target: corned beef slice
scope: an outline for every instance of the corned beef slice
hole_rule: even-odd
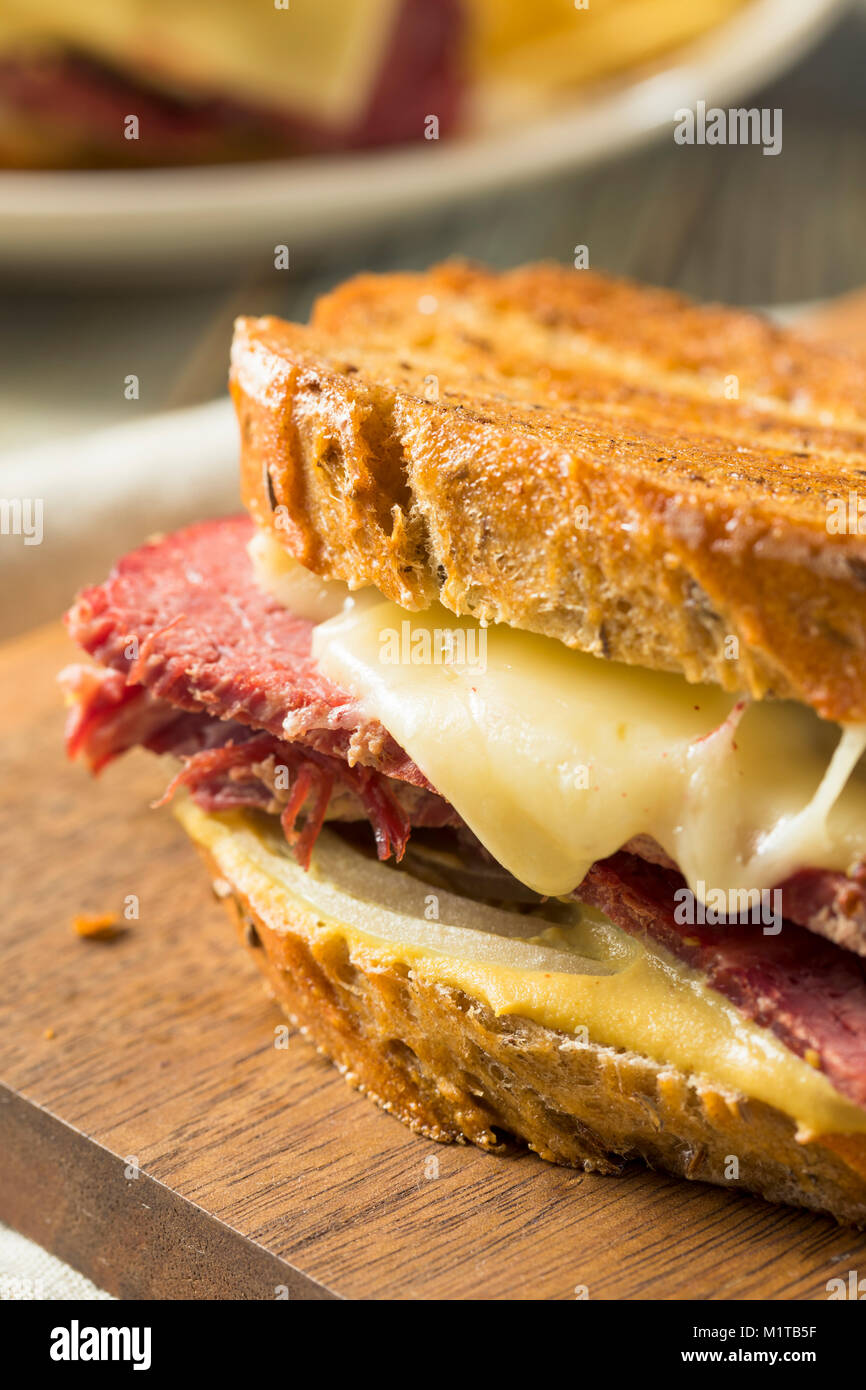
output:
[[[231,720],[217,720],[208,714],[179,711],[142,687],[128,686],[121,671],[74,664],[61,673],[62,684],[73,697],[65,737],[70,757],[82,752],[95,773],[115,757],[135,746],[181,758],[186,765],[173,779],[159,804],[169,800],[178,787],[187,786],[196,801],[207,811],[252,806],[280,815],[286,837],[305,869],[325,817],[369,820],[374,831],[379,858],[402,857],[412,825],[438,827],[460,823],[450,805],[432,791],[387,777],[376,770],[306,746],[303,742],[289,743]]]
[[[307,747],[303,742],[289,743],[231,720],[217,720],[208,714],[179,711],[141,687],[127,685],[121,672],[111,669],[73,664],[60,674],[65,688],[75,696],[65,733],[70,757],[82,752],[95,772],[133,745],[181,758],[186,766],[174,777],[159,804],[169,800],[178,787],[187,786],[196,801],[207,811],[252,806],[280,815],[285,835],[305,869],[325,816],[369,820],[374,831],[380,858],[402,857],[412,825],[439,827],[457,822],[451,805],[425,788],[388,778],[374,769]],[[310,798],[309,814],[302,815]]]
[[[731,924],[713,927],[677,923],[674,918],[675,892],[684,882],[677,873],[624,852],[593,865],[576,896],[605,913],[632,935],[656,943],[697,971],[707,984],[735,1004],[748,1017],[776,1034],[791,1050],[825,1072],[838,1090],[857,1104],[866,1107],[866,960],[786,921],[777,936],[764,936],[759,926]]]
[[[370,819],[381,857],[403,854],[410,826],[452,824],[454,811],[432,790],[415,765],[377,723],[364,720],[355,702],[319,675],[309,653],[312,624],[287,612],[256,585],[245,548],[253,527],[245,517],[200,524],[152,542],[122,559],[104,585],[84,590],[66,619],[71,634],[103,667],[73,666],[63,673],[64,685],[75,696],[66,731],[70,754],[84,753],[94,770],[135,745],[184,758],[188,765],[172,785],[184,782],[205,808],[249,805],[280,812],[286,835],[305,865],[333,796],[350,797],[343,813]],[[284,766],[291,775],[289,788],[274,785],[273,768]]]
[[[241,730],[240,740],[227,740],[224,746],[205,749],[190,756],[165,793],[163,801],[168,800],[179,785],[189,787],[197,802],[210,811],[251,805],[280,815],[285,835],[303,866],[308,867],[312,850],[327,813],[344,793],[350,798],[352,818],[364,816],[374,828],[379,858],[403,857],[412,822],[388,779],[364,766],[351,767],[342,759],[274,739],[271,735]],[[415,824],[443,825],[451,819],[451,807],[430,793],[421,793],[424,800],[413,816]],[[309,799],[310,808],[299,828],[298,820]],[[281,786],[279,774],[285,775]]]
[[[149,543],[121,559],[105,584],[84,590],[66,618],[70,634],[97,662],[123,674],[127,685],[144,687],[151,695],[180,710],[204,712],[219,720],[233,720],[291,742],[303,741],[305,745],[429,789],[429,783],[379,723],[362,719],[358,704],[319,674],[310,654],[312,623],[291,614],[256,585],[246,548],[253,526],[244,516],[195,525]]]

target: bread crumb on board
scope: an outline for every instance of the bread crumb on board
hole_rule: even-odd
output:
[[[125,928],[115,914],[111,913],[103,914],[78,914],[72,920],[72,929],[79,936],[85,939],[98,940],[111,940],[124,932]]]

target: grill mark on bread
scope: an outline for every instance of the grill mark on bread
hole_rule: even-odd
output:
[[[241,411],[252,410],[260,422],[243,451],[244,498],[258,520],[268,522],[266,499],[257,495],[261,456],[290,477],[305,467],[268,420],[297,413],[293,370],[318,379],[326,417],[343,423],[368,458],[379,429],[398,441],[384,477],[342,509],[313,494],[290,504],[294,529],[279,538],[316,572],[357,584],[372,583],[407,608],[423,608],[436,596],[449,608],[544,633],[581,649],[764,695],[802,699],[830,719],[866,720],[866,539],[827,535],[826,499],[845,494],[866,453],[866,370],[852,357],[818,348],[744,313],[694,305],[676,295],[547,265],[500,274],[454,264],[421,275],[358,278],[317,303],[309,330],[272,319],[240,321],[233,354],[233,389]],[[590,528],[582,534],[563,535],[560,522],[579,503],[590,507]],[[416,305],[424,292],[438,299],[435,316],[420,315]],[[739,400],[723,399],[728,372],[739,375]],[[438,378],[437,399],[427,400],[420,386],[430,373]],[[737,637],[739,656],[729,660],[719,635]],[[350,336],[354,374],[341,370]]]

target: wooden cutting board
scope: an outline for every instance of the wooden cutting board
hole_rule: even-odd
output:
[[[0,872],[3,894],[0,1042],[0,1216],[112,1292],[128,1298],[201,1298],[572,1299],[583,1287],[593,1299],[826,1299],[826,1280],[865,1266],[866,1238],[824,1219],[765,1204],[749,1197],[641,1171],[615,1180],[554,1168],[527,1154],[509,1159],[423,1141],[355,1093],[300,1035],[277,1050],[273,1031],[282,1021],[211,892],[206,873],[170,812],[147,809],[165,785],[165,768],[146,753],[131,754],[95,780],[62,757],[62,709],[53,676],[74,654],[65,634],[52,626],[0,649]],[[134,893],[140,914],[114,941],[82,940],[69,926],[77,912],[119,912]]]

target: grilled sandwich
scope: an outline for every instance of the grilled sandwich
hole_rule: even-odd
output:
[[[230,377],[241,431],[241,491],[248,515],[193,526],[124,557],[104,584],[83,591],[67,618],[71,633],[97,663],[68,669],[69,747],[97,768],[132,745],[175,755],[178,770],[166,793],[284,1010],[357,1086],[424,1136],[502,1150],[517,1142],[554,1161],[612,1174],[634,1160],[862,1223],[866,1218],[866,558],[857,487],[866,470],[866,368],[853,356],[808,344],[754,316],[547,264],[503,273],[451,263],[422,274],[357,278],[317,303],[309,326],[258,318],[237,324]]]

